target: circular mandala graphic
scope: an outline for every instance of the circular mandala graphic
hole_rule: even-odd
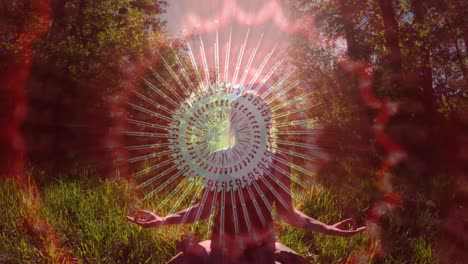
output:
[[[169,133],[170,137],[169,142],[173,157],[178,165],[178,169],[183,171],[183,175],[187,177],[194,177],[199,176],[205,178],[205,182],[218,190],[242,187],[263,175],[263,169],[267,167],[270,161],[268,143],[270,139],[270,130],[272,122],[272,115],[269,106],[262,99],[251,92],[247,92],[243,89],[233,89],[229,83],[214,84],[208,90],[201,90],[192,94],[173,115]]]
[[[297,92],[301,82],[293,69],[286,65],[286,56],[277,55],[276,45],[270,50],[257,54],[257,49],[262,46],[263,32],[257,41],[251,42],[250,27],[236,49],[232,47],[232,28],[225,44],[218,39],[218,31],[234,18],[242,24],[249,15],[233,1],[227,9],[236,12],[226,12],[215,21],[192,17],[186,38],[193,41],[197,35],[200,43],[192,45],[185,40],[187,55],[183,61],[191,64],[192,76],[187,75],[187,65],[182,62],[174,50],[175,61],[161,59],[168,73],[164,78],[153,71],[160,84],[153,84],[145,78],[145,82],[155,95],[155,100],[137,92],[137,97],[143,101],[141,105],[130,103],[131,108],[141,114],[132,116],[128,123],[136,126],[136,130],[124,131],[125,135],[137,138],[126,149],[131,152],[129,163],[142,162],[134,167],[140,171],[134,173],[138,181],[146,180],[137,187],[155,188],[145,198],[149,198],[167,187],[172,187],[170,193],[164,193],[164,200],[158,206],[157,210],[166,204],[170,204],[172,213],[182,202],[195,184],[197,189],[190,205],[194,204],[203,189],[200,179],[205,183],[204,187],[221,192],[221,203],[225,202],[225,192],[248,186],[265,174],[271,177],[265,168],[270,166],[301,186],[315,183],[315,176],[311,173],[323,158],[322,150],[315,145],[315,119],[308,113],[308,109],[315,105],[304,99],[312,93]],[[367,218],[371,243],[366,252],[357,252],[350,258],[351,262],[369,261],[376,255],[382,252],[379,220],[400,202],[398,194],[393,190],[390,178],[392,169],[405,156],[405,152],[385,134],[384,128],[389,119],[396,111],[393,103],[375,97],[372,92],[372,69],[363,63],[352,60],[345,55],[337,59],[343,69],[356,75],[361,96],[369,107],[380,111],[373,130],[379,143],[388,153],[377,175],[378,182],[385,199],[374,204]],[[287,21],[280,6],[273,5],[263,8],[254,24],[260,24],[271,18],[281,30],[290,34],[301,33],[312,46],[321,46],[314,31],[308,26],[314,18],[307,15],[295,21]],[[214,45],[207,50],[201,33],[212,33]],[[275,122],[275,148],[271,147],[272,137],[269,132],[273,118]],[[270,154],[273,150],[287,155],[290,160],[286,162]],[[290,167],[291,173],[278,169],[278,163]],[[196,60],[193,51],[199,49],[201,62]],[[201,200],[201,206],[209,205],[204,194]],[[165,82],[169,74],[174,82]],[[270,58],[276,58],[276,63],[269,62]],[[208,62],[215,62],[210,69]],[[171,109],[163,107],[166,102]],[[255,91],[259,96],[247,91]],[[197,179],[189,183],[183,181]],[[234,87],[247,87],[241,90]],[[235,224],[238,216],[234,214]]]
[[[239,50],[232,51],[230,34],[223,51],[221,51],[217,33],[213,48],[215,68],[211,70],[208,63],[203,37],[192,43],[185,41],[187,53],[180,56],[172,49],[173,61],[161,56],[161,65],[164,69],[152,70],[153,76],[143,79],[147,89],[135,92],[135,100],[128,101],[128,130],[121,131],[127,138],[128,161],[132,168],[139,188],[147,192],[144,199],[150,198],[164,190],[171,189],[170,194],[164,199],[165,203],[179,195],[178,205],[186,197],[193,183],[200,192],[204,188],[213,191],[230,191],[245,187],[258,180],[263,182],[265,177],[275,177],[269,172],[272,167],[295,183],[305,187],[304,180],[314,183],[313,164],[317,164],[320,150],[313,142],[316,119],[308,114],[310,109],[316,105],[307,102],[306,95],[294,96],[303,92],[300,81],[294,77],[294,68],[287,68],[285,57],[273,49],[256,58],[257,48],[261,46],[262,36],[256,41],[255,48],[250,47],[248,30]],[[290,156],[289,162],[277,157],[275,151]],[[199,47],[202,64],[198,62],[193,51]],[[292,172],[279,169],[279,166],[289,166]]]

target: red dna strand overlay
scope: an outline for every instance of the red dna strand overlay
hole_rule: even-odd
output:
[[[5,85],[5,93],[7,100],[6,118],[1,119],[0,141],[3,149],[7,154],[6,169],[6,177],[17,184],[24,192],[25,205],[28,210],[21,225],[30,236],[39,237],[41,242],[40,247],[43,254],[61,263],[78,263],[76,259],[63,246],[54,227],[39,215],[39,210],[41,206],[39,190],[25,170],[25,159],[26,147],[20,129],[26,117],[28,110],[27,100],[25,91],[24,82],[28,78],[32,65],[34,52],[32,46],[35,41],[48,31],[51,19],[51,1],[47,0],[37,0],[30,3],[36,20],[34,24],[29,26],[24,32],[20,32],[15,45],[17,50],[21,51],[21,56],[17,63],[10,64],[11,67],[5,76],[1,80]]]
[[[353,253],[349,261],[353,263],[361,263],[370,261],[374,257],[379,255],[383,252],[379,223],[383,216],[390,214],[392,209],[402,204],[398,193],[394,191],[391,179],[393,168],[407,156],[404,149],[393,141],[385,132],[385,128],[392,115],[398,111],[398,103],[386,101],[375,96],[372,90],[372,70],[369,63],[352,60],[345,55],[339,59],[341,67],[345,70],[357,76],[360,93],[363,100],[367,106],[379,112],[372,128],[376,139],[379,144],[387,153],[385,158],[376,174],[376,178],[379,189],[384,198],[374,204],[367,218],[368,232],[372,243],[367,250]],[[224,8],[218,16],[206,20],[193,14],[188,15],[187,22],[188,27],[184,33],[188,35],[203,32],[214,32],[233,20],[242,24],[257,25],[272,20],[278,28],[287,33],[299,33],[306,37],[312,45],[321,45],[314,22],[314,17],[306,15],[291,22],[284,13],[280,4],[274,0],[267,3],[255,13],[249,12],[240,7],[236,0],[230,0],[225,3]]]
[[[386,101],[375,96],[372,90],[372,83],[371,79],[372,75],[371,67],[368,63],[346,60],[341,62],[341,67],[345,70],[357,76],[358,81],[358,85],[362,98],[368,107],[380,111],[374,122],[372,129],[377,140],[380,145],[387,153],[385,158],[376,174],[379,189],[383,195],[383,199],[375,203],[372,207],[370,213],[367,217],[367,224],[371,241],[371,247],[360,255],[356,254],[351,258],[351,263],[361,263],[370,259],[375,255],[380,255],[382,252],[382,247],[379,222],[383,216],[390,214],[392,209],[401,205],[401,197],[393,188],[391,180],[393,168],[406,157],[406,152],[402,147],[394,142],[385,132],[385,128],[392,115],[396,114],[398,110],[398,104],[390,101]]]
[[[301,30],[303,34],[310,35],[316,31],[310,31],[315,29],[314,20],[309,16],[305,16],[294,21],[295,22],[290,21],[284,13],[280,4],[276,1],[270,1],[258,10],[255,12],[250,12],[240,7],[236,0],[226,0],[223,4],[223,8],[219,15],[211,19],[204,19],[193,14],[188,14],[186,24],[187,26],[185,34],[189,34],[195,31],[198,33],[209,32],[213,32],[225,26],[233,20],[246,25],[258,25],[267,22],[268,20],[272,20],[278,28],[287,33],[295,33]],[[304,25],[308,26],[309,30],[303,32]]]

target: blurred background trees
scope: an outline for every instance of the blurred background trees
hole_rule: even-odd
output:
[[[459,235],[467,221],[459,218],[468,215],[467,206],[468,191],[462,185],[466,185],[467,158],[466,151],[468,116],[467,42],[468,4],[464,1],[427,1],[411,0],[345,1],[341,0],[323,1],[284,1],[295,17],[307,14],[315,16],[319,32],[317,36],[328,48],[313,45],[299,35],[291,47],[291,63],[300,68],[299,76],[311,89],[315,90],[314,100],[322,103],[314,112],[326,126],[321,142],[322,146],[333,151],[330,163],[318,173],[322,183],[332,188],[344,181],[342,188],[352,190],[346,186],[357,182],[343,177],[347,173],[342,164],[353,164],[351,175],[364,179],[372,176],[378,168],[379,161],[384,153],[375,142],[370,130],[377,113],[365,107],[360,96],[354,76],[345,72],[337,63],[340,55],[333,54],[333,48],[340,47],[345,49],[351,59],[370,62],[373,70],[373,89],[377,96],[399,104],[399,110],[385,129],[391,138],[405,148],[409,158],[395,170],[394,183],[404,198],[402,210],[389,221],[394,224],[386,226],[388,241],[397,241],[396,233],[406,231],[419,235],[425,227],[416,228],[422,214],[432,215],[434,225],[440,224],[439,234],[430,236],[437,241],[439,252],[444,252],[440,259],[443,263],[466,257],[460,249],[444,248],[443,236],[449,234],[450,239],[456,238],[458,245],[466,243],[468,237]],[[404,223],[394,219],[408,219],[413,215],[417,221]],[[367,171],[355,167],[374,168]]]
[[[32,60],[31,71],[25,82],[25,87],[28,104],[28,114],[22,128],[26,142],[28,160],[33,167],[58,171],[75,163],[95,161],[105,157],[109,151],[103,142],[110,125],[109,112],[109,97],[128,84],[128,75],[143,61],[154,57],[155,53],[163,41],[162,30],[165,23],[157,16],[165,12],[166,1],[138,0],[107,0],[101,1],[79,0],[26,1],[14,1],[2,1],[0,9],[1,17],[0,66],[6,75],[14,73],[16,63],[26,60]],[[22,36],[28,38],[27,32],[33,30],[40,15],[37,10],[37,4],[50,5],[51,14],[47,32],[33,43],[34,56],[26,59],[20,45]],[[6,101],[14,102],[12,95],[6,94]],[[95,165],[106,167],[105,163]]]
[[[359,114],[364,109],[353,77],[343,71],[337,63],[338,54],[334,54],[334,48],[345,49],[351,59],[371,62],[373,72],[373,88],[378,96],[401,104],[399,114],[388,129],[393,136],[408,149],[412,157],[424,163],[423,171],[432,171],[431,166],[442,166],[447,164],[444,156],[449,155],[451,160],[461,162],[461,157],[452,156],[457,150],[445,150],[444,155],[435,153],[452,145],[446,134],[456,137],[462,131],[453,129],[442,129],[443,125],[466,125],[464,111],[466,107],[468,80],[466,74],[467,61],[466,24],[467,4],[463,1],[397,1],[337,1],[284,1],[291,9],[294,16],[313,14],[320,32],[316,39],[323,42],[327,48],[317,47],[298,35],[291,46],[291,63],[300,68],[300,78],[316,91],[316,99],[324,103],[321,108],[315,108],[322,121],[338,126],[347,122],[363,118],[372,121],[373,113]],[[360,129],[355,124],[354,129]]]

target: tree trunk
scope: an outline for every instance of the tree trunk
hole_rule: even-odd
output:
[[[340,12],[345,33],[345,36],[347,44],[347,52],[349,57],[354,60],[361,60],[363,59],[357,42],[355,38],[355,31],[353,18],[355,13],[352,5],[346,0],[340,0]]]
[[[468,51],[468,28],[465,27],[464,31],[463,32],[463,37],[466,51],[467,49]]]
[[[468,85],[467,70],[465,65],[465,61],[460,48],[457,40],[458,36],[457,37],[453,30],[450,30],[450,35],[452,35],[452,38],[456,49],[457,55],[457,59],[459,63],[460,68],[462,72],[465,83],[466,84],[465,89],[466,90],[468,89]],[[449,23],[449,28],[453,27],[450,24]],[[464,36],[464,37],[468,37],[468,36]],[[466,46],[466,41],[465,44]]]
[[[433,71],[431,66],[430,45],[426,40],[420,38],[421,43],[423,43],[421,47],[420,53],[423,57],[421,58],[419,67],[417,67],[418,82],[419,90],[423,90],[423,101],[425,108],[426,115],[428,119],[427,121],[430,122],[434,115],[436,111],[435,104],[435,99],[433,85]],[[426,14],[426,9],[422,0],[413,0],[412,5],[413,10],[415,17],[415,22],[419,29],[420,28],[424,27],[424,18]]]
[[[379,4],[382,14],[384,25],[384,36],[386,44],[387,49],[389,52],[388,59],[391,71],[392,76],[391,76],[393,88],[397,89],[401,87],[402,61],[402,55],[401,50],[399,44],[399,40],[398,25],[393,7],[392,0],[378,0]]]

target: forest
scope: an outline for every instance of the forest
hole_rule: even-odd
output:
[[[276,151],[287,155],[291,163],[292,194],[295,207],[326,224],[353,217],[356,225],[368,226],[365,232],[348,238],[328,236],[294,228],[275,219],[277,240],[304,256],[310,263],[466,263],[468,259],[468,85],[468,2],[460,0],[261,0],[191,1],[138,0],[0,0],[0,263],[165,263],[179,251],[175,242],[188,237],[200,241],[209,238],[213,219],[192,224],[143,229],[125,220],[125,216],[141,208],[167,215],[194,204],[201,191],[200,182],[180,175],[185,172],[172,162],[179,160],[172,147],[174,134],[185,131],[188,145],[205,139],[212,148],[226,143],[212,137],[190,132],[190,107],[197,108],[194,97],[201,101],[206,94],[191,93],[201,87],[227,87],[228,80],[264,95],[275,118],[273,129]],[[196,123],[198,129],[220,134],[225,124],[210,119],[219,112],[193,115],[207,117]],[[190,35],[176,34],[172,27],[181,25],[175,15],[189,20]],[[279,46],[272,45],[269,35],[279,36]],[[195,19],[191,9],[206,11]],[[265,34],[256,31],[265,26]]]

